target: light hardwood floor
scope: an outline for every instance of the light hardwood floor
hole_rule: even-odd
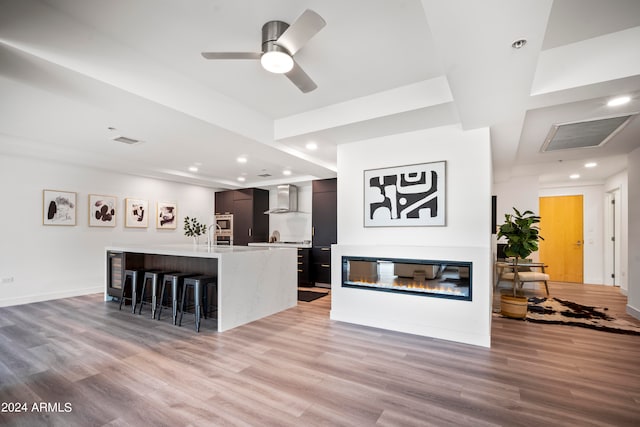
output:
[[[640,418],[640,336],[621,335],[574,327],[536,324],[493,317],[491,349],[329,321],[329,296],[221,334],[214,332],[208,319],[196,335],[191,318],[181,329],[170,325],[167,317],[160,322],[119,310],[117,304],[103,302],[101,294],[87,296],[0,309],[0,404],[27,402],[28,413],[0,413],[1,425],[46,426],[167,426],[249,425],[254,426],[367,426],[371,425],[420,426],[591,426],[639,426]],[[611,287],[550,283],[551,294],[585,304],[607,306],[612,314],[631,319],[624,314],[625,297]],[[58,403],[71,412],[31,412],[33,402]]]

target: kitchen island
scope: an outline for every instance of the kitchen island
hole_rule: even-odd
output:
[[[217,331],[222,332],[295,306],[297,302],[297,251],[293,248],[275,248],[236,246],[216,246],[180,244],[171,245],[136,245],[110,246],[106,248],[107,253],[123,253],[123,269],[136,268],[169,270],[217,276]],[[106,290],[104,299],[109,299]]]

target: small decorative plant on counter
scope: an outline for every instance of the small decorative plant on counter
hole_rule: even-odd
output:
[[[195,217],[191,218],[187,216],[184,219],[184,234],[189,237],[193,237],[194,244],[198,244],[198,237],[207,233],[207,226],[199,222]]]

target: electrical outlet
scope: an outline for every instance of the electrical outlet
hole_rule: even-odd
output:
[[[5,277],[1,279],[1,283],[12,283],[14,280],[14,278],[12,277]]]

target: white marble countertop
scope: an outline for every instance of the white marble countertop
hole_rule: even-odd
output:
[[[206,244],[201,244],[197,245],[191,244],[146,244],[142,245],[130,244],[124,245],[112,245],[105,248],[109,251],[114,251],[163,255],[184,256],[206,258],[219,258],[224,254],[236,254],[269,250],[269,248],[257,246],[257,247],[240,246],[216,245],[210,247]]]
[[[312,247],[311,243],[291,243],[279,242],[269,243],[266,242],[262,243],[248,243],[249,246],[254,247],[272,247],[276,248],[279,247],[302,248],[310,248]]]
[[[222,332],[295,306],[297,302],[297,250],[293,248],[282,248],[238,246],[219,246],[186,244],[116,244],[106,247],[106,251],[114,251],[129,253],[180,257],[185,258],[205,258],[205,260],[195,260],[197,265],[207,264],[211,267],[215,266],[215,273],[211,274],[217,276],[217,331]],[[193,261],[186,259],[185,264]],[[105,283],[108,285],[105,274]]]

